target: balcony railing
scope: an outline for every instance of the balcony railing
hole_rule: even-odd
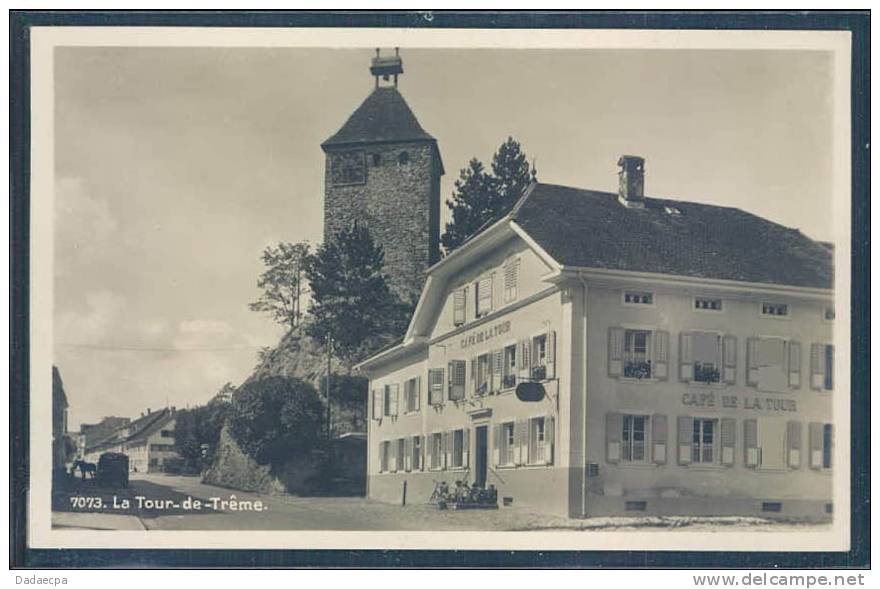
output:
[[[713,364],[707,364],[695,363],[694,368],[694,381],[705,383],[716,383],[720,382],[720,370]]]
[[[545,365],[541,365],[532,367],[531,372],[531,379],[534,381],[542,381],[546,379],[547,369]]]
[[[629,378],[642,379],[651,378],[652,373],[650,361],[638,360],[629,360],[624,363],[624,377]]]
[[[507,374],[503,376],[502,383],[502,388],[506,389],[513,388],[516,386],[517,379],[515,374]]]

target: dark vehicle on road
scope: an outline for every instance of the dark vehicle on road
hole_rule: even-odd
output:
[[[102,486],[115,486],[127,488],[129,483],[129,459],[127,455],[121,453],[109,452],[101,455],[98,462],[97,469],[97,483]]]

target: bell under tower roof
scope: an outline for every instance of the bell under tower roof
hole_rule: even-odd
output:
[[[397,76],[403,73],[402,62],[398,54],[393,57],[380,57],[377,49],[377,56],[372,61],[370,71],[376,79],[376,87],[336,133],[322,143],[321,148],[371,143],[428,141],[435,142],[435,138],[423,129],[407,103],[397,89]],[[394,85],[381,85],[379,79],[387,80],[394,77]]]

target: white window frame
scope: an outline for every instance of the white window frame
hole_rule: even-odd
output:
[[[421,409],[421,405],[419,397],[421,393],[417,388],[418,381],[417,377],[412,377],[404,380],[404,401],[405,405],[404,414],[415,414],[419,413]],[[410,410],[411,405],[415,407]]]
[[[766,318],[780,320],[791,320],[793,305],[790,303],[763,300],[758,303],[758,313],[761,318]],[[787,312],[783,315],[778,315],[765,313],[764,308],[765,305],[785,306]]]
[[[647,308],[654,308],[656,305],[656,293],[653,291],[628,289],[624,289],[621,293],[621,305],[626,307]],[[626,301],[627,295],[636,295],[638,296],[649,295],[652,302],[648,303]]]
[[[691,434],[691,464],[697,466],[714,466],[720,464],[720,454],[719,450],[721,446],[720,419],[715,417],[693,417],[694,427],[700,422],[700,438],[699,442],[694,439],[695,429]],[[713,422],[711,447],[712,457],[711,461],[703,461],[705,448],[703,439],[705,435],[703,424],[706,422]],[[696,455],[699,459],[694,459]]]
[[[478,319],[488,316],[493,311],[494,305],[494,272],[490,272],[479,277],[473,284],[474,292],[475,318]],[[484,297],[481,292],[480,283],[488,280],[489,286],[489,297]],[[488,308],[484,309],[480,302],[484,298],[488,300]]]
[[[649,464],[650,434],[649,429],[651,420],[649,416],[642,414],[621,414],[621,421],[620,444],[620,464]],[[634,439],[627,440],[625,434],[627,430],[627,421],[631,421],[630,434],[631,439],[635,430],[635,419],[643,419],[642,459],[634,459],[636,445]],[[629,451],[629,458],[627,458],[627,448]]]
[[[459,327],[467,324],[468,320],[467,314],[468,308],[467,300],[468,298],[468,290],[466,285],[452,290],[452,322],[454,327]],[[461,320],[458,322],[456,315],[456,299],[460,292],[462,302],[461,313]]]
[[[694,312],[701,313],[719,314],[725,312],[727,307],[726,301],[722,297],[710,296],[702,296],[694,296],[692,299],[692,309]],[[699,300],[717,300],[720,304],[720,309],[705,308],[701,308],[696,305]]]
[[[696,379],[697,369],[697,361],[693,358],[694,354],[692,349],[693,377],[690,383],[697,386],[711,386],[716,387],[725,385],[724,378],[724,334],[719,331],[702,329],[697,329],[688,331],[692,336],[698,334],[710,334],[716,336],[717,340],[716,352],[717,356],[715,366],[718,372],[719,377],[717,381],[708,382]]]
[[[412,453],[410,458],[411,470],[416,471],[422,470],[422,450],[421,445],[423,437],[419,435],[413,435],[411,438],[411,451]]]
[[[549,457],[550,445],[547,439],[547,429],[546,416],[530,417],[528,421],[527,439],[528,449],[528,464],[533,466],[544,465],[549,462]],[[540,458],[537,456],[540,452]]]
[[[465,468],[466,466],[464,462],[464,440],[466,433],[465,429],[460,428],[452,431],[450,437],[450,442],[452,446],[451,453],[452,462],[451,467],[452,469],[461,470]]]
[[[443,436],[443,432],[432,432],[429,436],[429,442],[431,445],[431,450],[430,454],[431,458],[431,464],[427,465],[428,470],[435,471],[443,470],[444,455],[444,450],[442,440]]]
[[[624,330],[623,337],[623,352],[620,378],[628,381],[639,382],[650,382],[656,380],[654,372],[653,360],[656,328],[646,326],[637,326],[623,325],[620,327]],[[627,332],[647,332],[648,336],[645,353],[646,361],[650,366],[651,372],[648,377],[640,379],[632,376],[626,376],[626,368],[628,360],[627,341]]]
[[[511,467],[515,466],[516,428],[514,420],[500,423],[501,429],[501,447],[499,450],[499,466],[504,467]]]
[[[489,394],[492,374],[492,355],[489,351],[477,356],[475,363],[477,370],[475,381],[476,388],[474,392],[476,396],[481,396]],[[485,386],[483,392],[479,392],[481,386]]]
[[[515,388],[518,379],[517,352],[517,342],[512,342],[502,347],[502,378],[501,389],[504,390]],[[512,386],[505,386],[504,382],[509,378],[507,377],[512,377],[514,382]],[[512,365],[508,362],[509,358],[513,358],[513,363]],[[509,350],[512,350],[513,354],[512,356],[508,356]]]

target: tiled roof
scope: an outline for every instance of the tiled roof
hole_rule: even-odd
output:
[[[117,428],[106,437],[98,441],[86,450],[91,450],[144,439],[169,422],[174,417],[169,409],[162,409],[158,411],[149,413],[135,420],[121,426]]]
[[[433,137],[423,130],[415,116],[400,93],[393,87],[381,87],[374,90],[349,118],[340,130],[322,144],[324,148],[334,146],[373,142],[434,141]]]
[[[772,222],[739,209],[681,201],[647,198],[643,209],[625,207],[619,202],[616,194],[548,184],[535,184],[514,213],[516,221],[547,253],[564,266],[599,268],[828,289],[833,287],[833,250],[793,229]]]

